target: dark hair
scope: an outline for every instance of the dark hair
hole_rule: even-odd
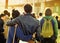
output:
[[[52,14],[52,13],[51,9],[47,8],[49,9],[46,9],[45,14],[45,16],[51,16]]]
[[[10,12],[9,11],[7,15],[10,16]]]
[[[6,15],[10,16],[10,13],[6,10],[4,10],[4,15]]]
[[[39,16],[42,16],[42,13],[39,13]]]
[[[17,10],[16,10],[12,12],[12,17],[15,18],[19,16],[20,14],[21,13]]]
[[[56,19],[58,19],[58,16],[56,16]]]
[[[16,11],[14,10],[16,9],[12,9],[12,12]]]
[[[4,10],[4,14],[7,14],[9,12],[6,10]]]
[[[1,13],[0,18],[5,16],[6,15],[2,14]]]
[[[37,18],[35,16],[35,12],[34,14],[33,12],[32,17]]]
[[[32,11],[32,6],[30,4],[26,4],[24,7],[25,12],[27,13],[31,13]]]

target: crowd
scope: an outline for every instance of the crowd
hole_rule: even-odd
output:
[[[52,10],[50,8],[46,9],[46,11],[45,11],[45,16],[44,17],[42,16],[43,14],[42,13],[39,13],[39,16],[38,19],[36,18],[35,13],[32,13],[32,6],[30,4],[27,4],[24,6],[24,10],[25,12],[23,13],[23,15],[20,14],[20,12],[17,10],[14,9],[12,10],[12,18],[10,18],[10,13],[7,10],[4,10],[4,14],[2,14],[0,15],[0,43],[57,43],[56,39],[57,39],[57,36],[58,36],[58,29],[60,29],[60,20],[58,20],[58,16],[56,16],[56,18],[52,16]],[[6,28],[8,29],[8,32],[6,30],[3,29]],[[4,33],[4,31],[7,33]],[[7,34],[7,36],[5,34]],[[8,37],[6,38],[6,37]],[[22,41],[22,42],[21,42]]]

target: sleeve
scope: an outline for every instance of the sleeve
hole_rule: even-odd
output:
[[[43,22],[43,19],[41,19],[41,22],[40,20],[39,25],[37,30],[36,37],[37,41],[40,41],[42,38],[40,33],[41,33],[42,26]]]
[[[11,26],[17,24],[18,22],[19,17],[16,18],[11,20],[6,23],[7,26]]]
[[[2,28],[1,27],[0,32],[4,32],[4,29]]]
[[[55,35],[57,38],[58,34],[58,24],[56,19],[54,19],[54,27]]]
[[[0,25],[0,32],[4,32],[4,28],[3,25],[4,27],[4,22],[1,18],[0,21],[1,22]]]

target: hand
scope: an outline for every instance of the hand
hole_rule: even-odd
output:
[[[18,24],[17,25],[16,23],[15,28],[17,28]]]
[[[33,38],[35,38],[36,33],[37,32],[33,33]]]

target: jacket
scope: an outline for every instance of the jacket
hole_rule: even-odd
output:
[[[16,28],[16,32],[15,39],[14,43],[18,43],[17,42],[16,38],[23,41],[28,41],[32,39],[32,35],[24,35],[24,34],[21,28],[19,26]],[[12,43],[13,37],[14,37],[15,27],[13,26],[12,25],[9,29],[8,37],[7,42],[8,43]]]
[[[22,15],[8,22],[7,23],[8,27],[9,26],[17,24],[20,26],[21,26],[22,29],[25,35],[33,34],[37,29],[37,28],[39,24],[38,20],[34,19],[30,14],[25,14],[27,15]]]
[[[36,32],[37,31],[37,28],[39,24],[39,21],[32,17],[30,14],[22,15],[10,21],[7,22],[7,24],[6,24],[7,26],[14,26],[15,24],[18,24],[19,27],[20,27],[19,29],[17,29],[17,34],[16,34],[18,38],[20,38],[21,40],[23,40],[23,41],[27,41],[32,39],[32,36],[34,32]],[[20,29],[21,28],[21,29]],[[22,30],[22,31],[21,31]],[[20,32],[19,32],[20,31]]]

